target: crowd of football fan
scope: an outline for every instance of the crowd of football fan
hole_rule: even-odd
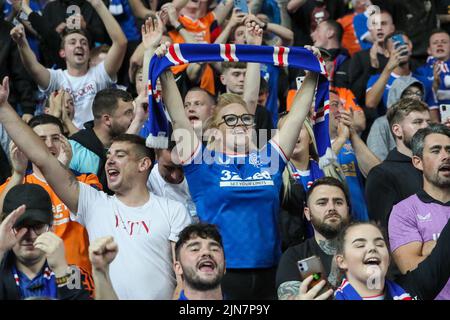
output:
[[[0,300],[51,299],[306,300],[450,300],[450,0],[0,0]],[[168,139],[154,127],[169,118]],[[151,82],[156,63],[166,63],[155,84]]]

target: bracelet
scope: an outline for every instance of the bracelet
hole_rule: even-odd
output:
[[[263,27],[262,25],[262,30],[266,31],[268,26],[268,23],[264,23]]]
[[[57,278],[55,278],[56,282],[57,285],[59,286],[63,286],[67,283],[69,279],[69,275],[65,274],[67,275]]]
[[[185,27],[184,26],[182,23],[181,23],[174,29],[178,32]]]

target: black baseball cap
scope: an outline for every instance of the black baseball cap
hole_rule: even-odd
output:
[[[26,205],[26,211],[17,220],[14,226],[15,228],[24,226],[28,226],[42,223],[51,225],[53,220],[52,203],[49,195],[45,189],[41,186],[36,184],[22,184],[15,186],[9,190],[5,197],[3,205],[3,212],[8,215],[13,211],[22,205]]]

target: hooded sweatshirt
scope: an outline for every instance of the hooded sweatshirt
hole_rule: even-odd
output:
[[[385,115],[376,119],[372,126],[367,140],[367,144],[369,148],[381,161],[385,160],[389,152],[396,147],[395,140],[391,132],[386,115]],[[406,77],[398,77],[393,83],[389,91],[387,100],[389,108],[401,99],[403,92],[412,85],[414,84],[420,87],[423,93],[425,92],[425,86],[418,80],[410,75]],[[422,100],[425,98],[422,95]]]

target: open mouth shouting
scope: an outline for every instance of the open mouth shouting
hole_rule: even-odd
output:
[[[197,269],[201,272],[207,274],[212,274],[216,270],[217,266],[215,262],[211,259],[209,259],[211,258],[201,259],[197,266]]]
[[[107,176],[109,181],[113,182],[113,181],[117,180],[118,177],[120,173],[120,171],[115,168],[109,168],[107,171]]]
[[[379,266],[381,263],[381,259],[378,257],[370,257],[366,259],[363,262],[363,264],[373,266]]]

